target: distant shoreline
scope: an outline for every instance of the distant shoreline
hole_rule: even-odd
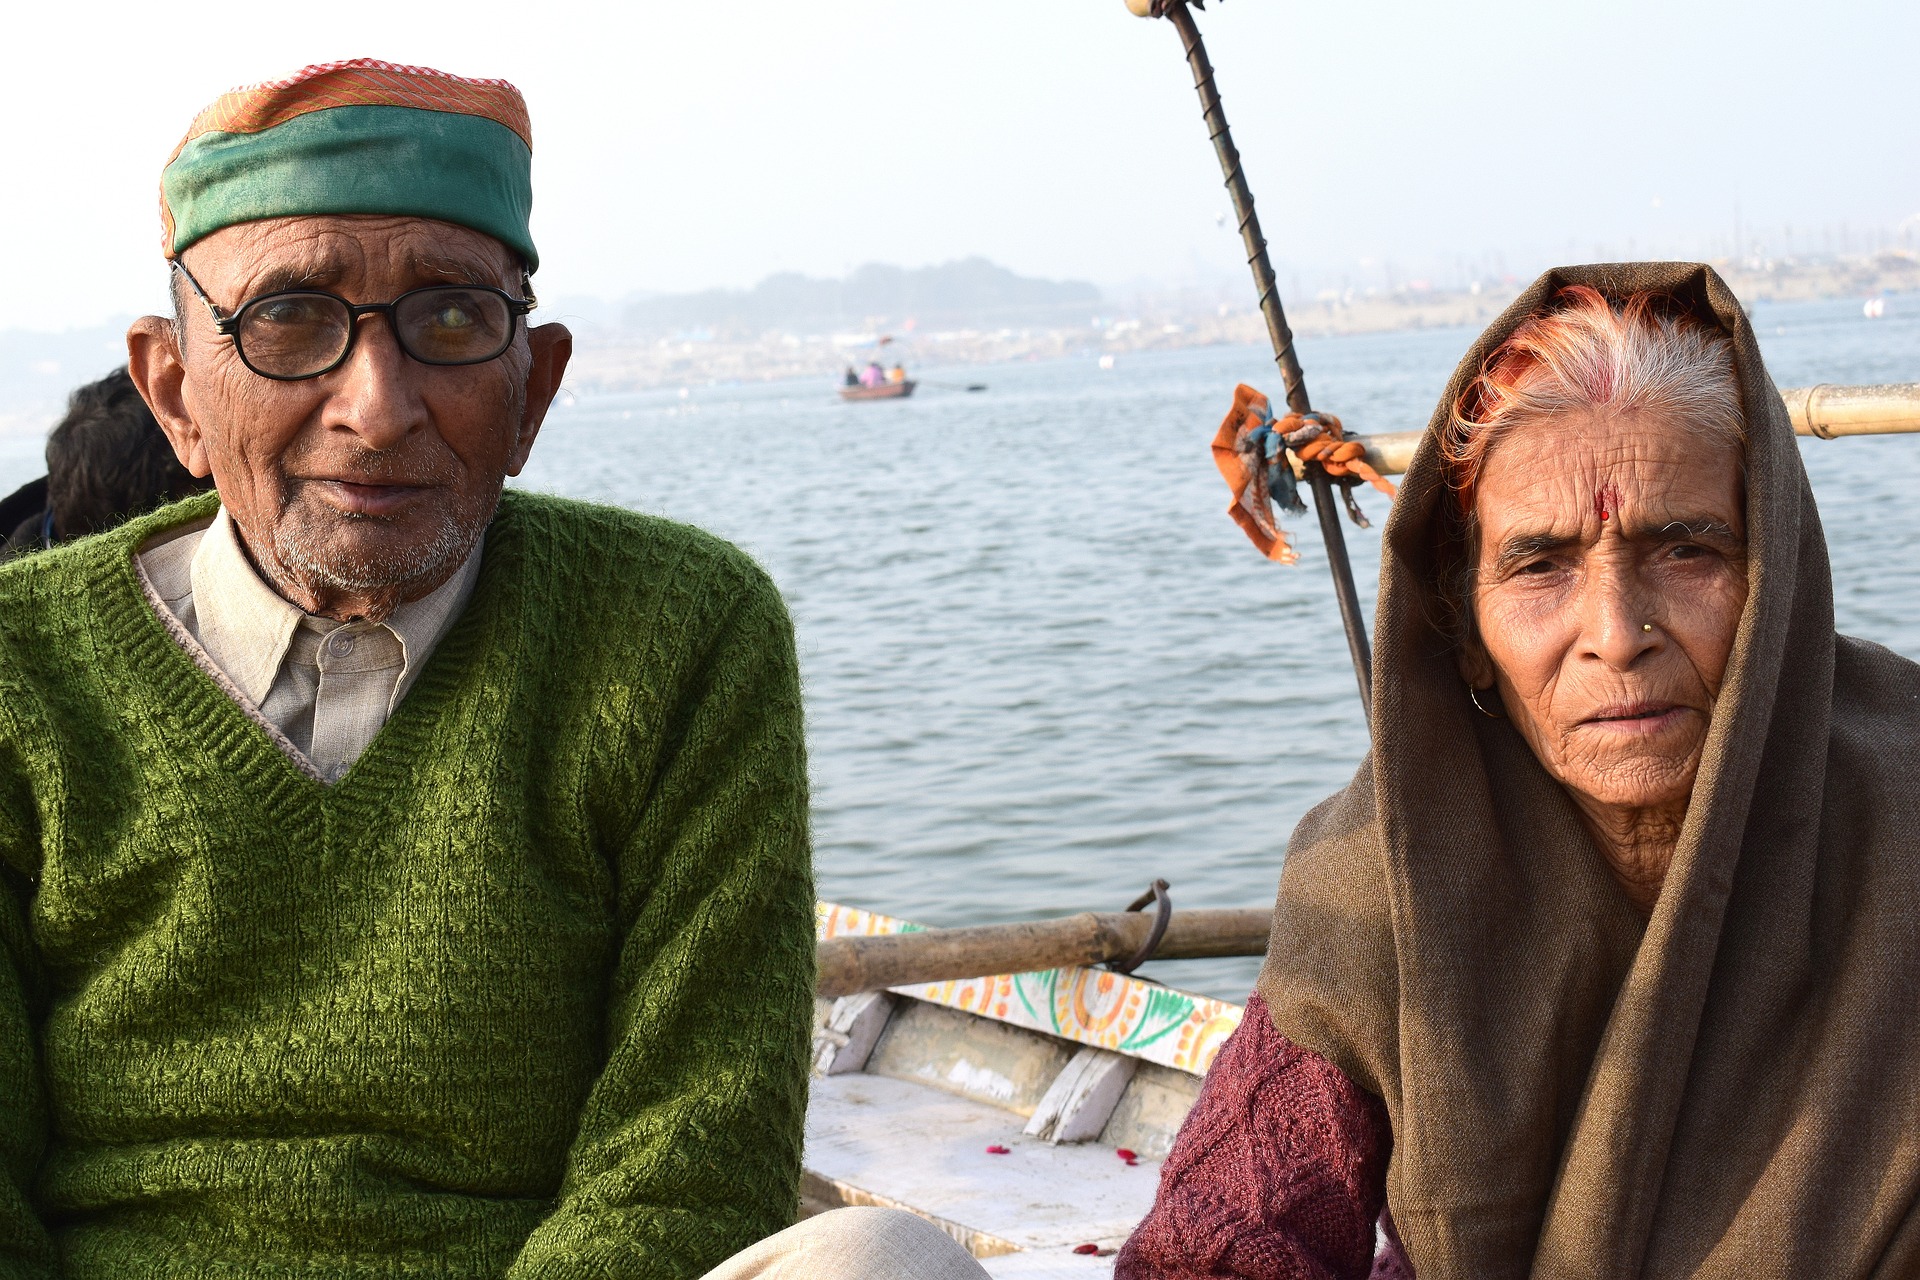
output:
[[[801,335],[773,332],[745,340],[651,338],[610,333],[578,344],[567,384],[580,394],[612,394],[719,383],[760,383],[792,378],[835,378],[850,364],[903,359],[913,370],[1102,356],[1207,346],[1265,344],[1264,318],[1251,309],[1220,308],[1210,313],[1170,307],[1158,311],[1149,299],[1122,318],[1101,324],[921,332],[884,347],[847,341],[855,335]],[[1391,294],[1323,296],[1288,304],[1288,322],[1298,336],[1323,337],[1422,329],[1480,328],[1491,322],[1517,295],[1517,284],[1496,290],[1458,291],[1406,290]],[[1888,297],[1899,311],[1906,296],[1920,293],[1920,262],[1887,254],[1881,264],[1826,263],[1807,267],[1763,263],[1746,272],[1716,263],[1738,296],[1749,304]]]
[[[566,386],[583,397],[728,383],[757,384],[790,379],[835,380],[850,363],[902,357],[913,371],[1073,358],[1123,357],[1146,351],[1267,342],[1263,319],[1247,304],[1204,305],[1189,294],[1143,294],[1124,300],[1102,299],[1086,307],[1103,315],[1098,325],[1050,322],[916,330],[905,321],[874,316],[865,333],[798,334],[769,330],[750,337],[703,330],[667,338],[578,323],[575,356]],[[70,391],[123,363],[126,319],[65,333],[0,332],[0,435],[44,434],[58,418]],[[1486,325],[1516,296],[1520,281],[1470,290],[1329,291],[1288,301],[1288,319],[1297,335],[1313,337]],[[1920,256],[1890,252],[1879,257],[1802,262],[1754,259],[1714,263],[1738,295],[1749,303],[1888,298],[1892,313],[1905,313],[1920,290]],[[877,336],[898,333],[898,344],[875,346]]]

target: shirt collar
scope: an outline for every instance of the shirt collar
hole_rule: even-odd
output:
[[[247,559],[227,511],[222,507],[202,538],[191,563],[191,581],[200,643],[238,688],[256,706],[263,704],[285,657],[293,633],[305,614],[266,585]]]
[[[396,608],[385,624],[400,641],[403,654],[403,667],[390,701],[389,712],[397,706],[437,645],[460,615],[476,584],[485,540],[485,533],[450,579],[420,599],[403,603]]]
[[[236,686],[256,706],[263,704],[286,658],[295,630],[311,617],[277,593],[259,575],[241,547],[236,528],[223,506],[216,514],[194,554],[190,572],[200,643]],[[390,705],[398,704],[432,651],[462,611],[476,583],[485,535],[450,579],[424,597],[399,605],[385,623],[401,643],[404,664]],[[311,618],[328,632],[341,625],[330,619]]]

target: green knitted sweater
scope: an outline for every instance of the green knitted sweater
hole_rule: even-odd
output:
[[[814,967],[803,728],[790,624],[771,583],[743,554],[693,529],[624,512],[510,492],[490,528],[474,596],[390,721],[341,782],[313,782],[171,637],[141,591],[131,552],[155,532],[213,510],[205,497],[0,571],[0,1277],[509,1277],[513,1280],[690,1278],[792,1220],[796,1208]]]

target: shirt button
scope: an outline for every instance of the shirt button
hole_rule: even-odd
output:
[[[334,656],[344,658],[351,654],[355,646],[356,637],[342,630],[336,630],[329,638],[327,642],[328,651]]]
[[[340,762],[329,767],[326,772],[326,777],[329,782],[336,782],[343,778],[350,766],[344,762]]]

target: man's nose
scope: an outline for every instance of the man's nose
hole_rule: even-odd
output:
[[[1583,590],[1583,645],[1589,656],[1623,672],[1644,654],[1664,644],[1664,633],[1656,623],[1654,601],[1631,567],[1607,560],[1590,568]]]
[[[356,316],[357,333],[351,353],[335,375],[339,378],[328,425],[353,431],[369,449],[382,450],[395,446],[409,434],[426,426],[427,416],[418,381],[422,367],[401,349],[394,335],[390,313],[378,312]]]

